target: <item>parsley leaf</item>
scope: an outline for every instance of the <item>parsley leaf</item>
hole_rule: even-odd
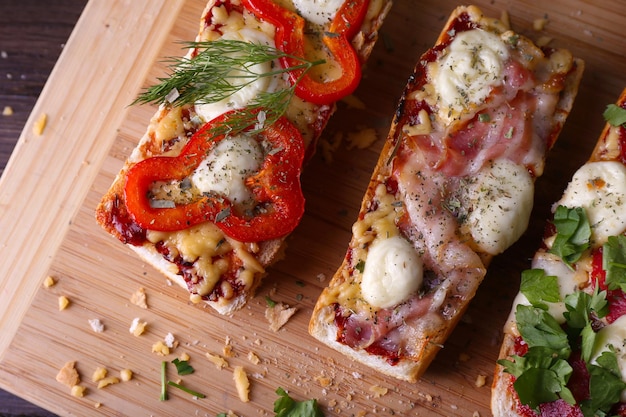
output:
[[[279,387],[275,392],[280,396],[274,403],[274,412],[276,413],[275,417],[322,417],[324,416],[315,399],[300,402],[292,399],[283,388]]]
[[[617,366],[617,359],[615,353],[606,351],[596,360],[600,366],[589,364],[587,366],[590,378],[590,393],[589,398],[581,403],[581,410],[585,417],[591,417],[599,415],[598,410],[607,413],[611,410],[612,405],[620,401],[621,391],[626,388],[626,384],[622,381],[620,372]]]
[[[179,360],[177,357],[176,359],[172,360],[172,362],[176,367],[178,375],[188,375],[194,373],[194,369],[191,365],[190,366],[188,361],[183,360]]]
[[[571,352],[567,335],[555,318],[546,311],[532,306],[527,306],[519,304],[516,310],[516,318],[518,330],[526,343],[531,347],[540,346],[552,349],[560,358],[567,358]]]
[[[599,292],[597,286],[594,294],[591,295],[581,291],[577,291],[568,295],[565,299],[565,304],[567,311],[563,313],[569,327],[572,340],[577,339],[580,335],[581,345],[581,354],[582,358],[586,363],[590,360],[593,348],[595,344],[596,334],[592,327],[592,315],[598,318],[604,317],[608,312],[608,304],[605,291]]]
[[[564,206],[558,206],[555,212],[553,222],[557,230],[557,234],[553,244],[549,252],[560,256],[571,268],[571,264],[579,260],[583,252],[588,248],[591,235],[591,227],[585,211],[582,207],[578,207],[571,209]]]
[[[548,276],[543,269],[530,269],[522,272],[520,290],[521,292],[533,306],[538,307],[547,311],[548,306],[543,302],[548,302],[555,303],[561,301],[561,300],[557,276]]]
[[[626,292],[626,236],[621,235],[619,236],[611,236],[603,246],[603,268],[606,272],[606,283],[609,289],[613,290],[618,288]]]
[[[609,104],[603,114],[604,118],[607,122],[613,126],[618,126],[626,124],[626,110],[614,104]]]

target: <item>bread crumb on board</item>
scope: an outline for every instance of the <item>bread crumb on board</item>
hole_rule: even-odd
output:
[[[10,106],[5,106],[3,109],[2,115],[5,116],[12,116],[14,113],[13,108]]]
[[[33,133],[38,136],[42,135],[47,124],[47,121],[48,117],[46,113],[41,113],[33,125]]]
[[[228,367],[228,361],[222,357],[218,355],[212,354],[206,351],[205,355],[209,361],[213,363],[216,367],[218,369],[222,369],[226,367]]]
[[[97,333],[102,333],[104,330],[104,326],[102,322],[97,318],[93,319],[88,319],[88,322],[93,331]]]
[[[382,397],[388,393],[388,388],[379,386],[378,385],[374,385],[369,388],[369,391],[373,393],[376,399],[377,398]]]
[[[97,382],[103,379],[107,376],[108,372],[108,370],[104,367],[97,367],[94,371],[92,375],[92,382]]]
[[[148,308],[147,301],[147,297],[145,291],[146,290],[142,287],[135,292],[131,295],[130,300],[131,303],[143,309],[147,309]]]
[[[44,280],[43,282],[43,286],[46,288],[50,288],[56,284],[56,282],[54,278],[52,276],[48,275]]]
[[[71,387],[71,395],[75,397],[80,398],[84,397],[86,389],[86,387],[81,385],[75,385]]]
[[[478,375],[475,382],[475,386],[479,388],[484,386],[486,383],[486,376],[484,375]]]
[[[292,316],[296,313],[297,309],[281,302],[277,302],[274,306],[268,306],[265,311],[265,316],[269,323],[269,327],[272,331],[276,332],[282,328]]]
[[[248,377],[243,367],[241,366],[235,366],[233,373],[233,377],[239,398],[243,402],[249,402],[249,391],[250,385]]]
[[[80,376],[75,366],[77,361],[69,361],[61,368],[56,376],[56,381],[61,383],[71,388],[72,387],[80,383]]]
[[[70,304],[70,300],[65,296],[59,296],[58,299],[58,307],[59,311],[62,311],[66,309],[69,305]]]
[[[147,325],[147,322],[143,321],[139,321],[142,320],[138,317],[133,319],[129,328],[129,332],[135,336],[136,337],[138,337],[144,333]]]

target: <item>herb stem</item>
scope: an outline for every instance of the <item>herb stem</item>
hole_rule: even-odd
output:
[[[167,392],[166,377],[166,370],[167,362],[162,360],[161,365],[161,390],[160,401],[166,401],[168,398]]]
[[[203,394],[190,389],[181,385],[170,380],[166,383],[169,385],[179,389],[195,397],[199,398],[203,398],[207,397]]]

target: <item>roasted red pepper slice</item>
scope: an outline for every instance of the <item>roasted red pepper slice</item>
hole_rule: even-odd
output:
[[[283,117],[259,133],[257,139],[270,149],[257,173],[246,179],[246,184],[251,190],[259,209],[250,217],[238,212],[227,198],[205,195],[190,203],[163,208],[152,207],[148,192],[155,181],[183,180],[193,172],[216,144],[225,138],[225,134],[213,135],[214,127],[224,123],[237,111],[232,111],[214,119],[196,132],[177,157],[159,156],[148,158],[137,163],[128,170],[124,192],[127,209],[137,224],[146,229],[162,231],[178,231],[206,221],[214,222],[227,236],[243,242],[258,242],[285,236],[297,226],[304,212],[304,199],[299,181],[304,155],[304,144],[301,134],[293,124]]]
[[[347,0],[338,11],[329,28],[323,35],[323,41],[327,48],[341,68],[342,72],[341,77],[325,82],[316,80],[302,69],[289,72],[291,82],[295,84],[296,95],[305,100],[319,105],[330,104],[352,93],[359,84],[361,77],[361,64],[358,56],[351,44],[351,40],[359,29],[365,17],[370,0]],[[278,49],[294,57],[305,57],[304,19],[296,13],[279,6],[271,0],[243,0],[244,6],[256,16],[271,23],[276,27],[275,38],[275,44]],[[300,64],[296,59],[289,57],[283,57],[280,62],[287,68],[296,66]]]

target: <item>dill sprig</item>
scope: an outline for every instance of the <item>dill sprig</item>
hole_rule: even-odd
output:
[[[302,57],[298,57],[287,54],[271,46],[242,41],[221,39],[215,41],[183,43],[185,49],[196,49],[197,55],[190,57],[173,57],[166,60],[170,73],[167,77],[158,78],[158,83],[146,89],[132,104],[145,103],[165,104],[170,103],[176,106],[194,103],[214,103],[226,99],[247,86],[262,78],[271,77],[285,73],[302,70],[305,74],[312,66],[323,64],[325,60],[309,61]],[[256,64],[271,63],[282,58],[291,58],[301,64],[285,68],[272,65],[272,71],[261,73],[254,72]],[[275,95],[282,96],[280,91],[265,93],[270,97],[264,98],[265,104],[271,103],[271,97]],[[178,92],[170,102],[172,91]]]

